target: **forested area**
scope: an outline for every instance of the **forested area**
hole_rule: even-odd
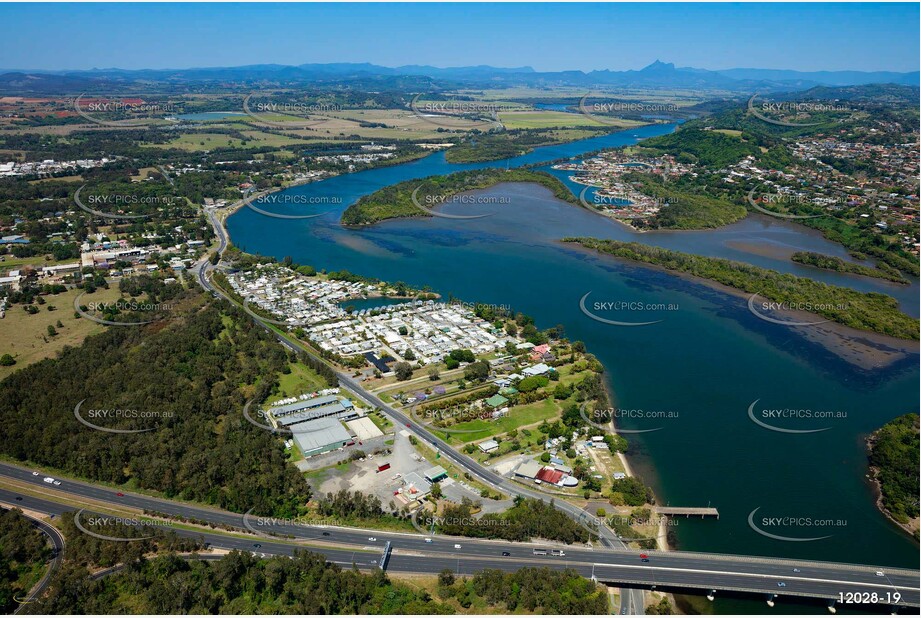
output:
[[[792,261],[828,270],[884,279],[898,283],[909,284],[898,270],[882,261],[876,268],[846,261],[840,258],[807,251],[797,251],[791,257]]]
[[[224,302],[209,300],[196,290],[169,312],[169,319],[138,327],[114,327],[86,339],[81,346],[65,348],[57,358],[44,360],[21,370],[0,381],[0,452],[9,457],[72,475],[112,484],[157,491],[170,498],[199,501],[241,513],[253,507],[257,513],[290,516],[302,509],[310,496],[309,487],[294,467],[288,464],[280,441],[244,420],[241,409],[248,398],[262,402],[274,389],[279,374],[291,360],[276,340],[241,311]],[[82,416],[105,429],[144,430],[137,433],[113,433],[92,429],[77,421],[74,408],[80,403]]]
[[[531,182],[540,184],[551,190],[557,198],[573,203],[578,201],[560,180],[548,173],[519,169],[508,170],[488,168],[406,181],[383,188],[358,200],[344,211],[340,222],[345,225],[369,225],[385,219],[404,217],[423,217],[432,216],[413,202],[413,194],[419,204],[428,210],[437,209],[443,204],[450,203],[450,198],[456,194],[477,189],[485,189],[502,182]],[[481,214],[484,208],[479,206],[476,214]]]
[[[66,565],[55,579],[49,594],[36,608],[36,612],[46,614],[423,614],[451,614],[450,607],[433,600],[427,592],[391,582],[384,573],[364,574],[328,563],[323,556],[299,550],[293,558],[277,556],[261,560],[249,554],[235,551],[218,561],[187,560],[172,554],[133,563],[122,571],[97,580],[89,580],[87,568],[72,564]]]
[[[755,156],[761,153],[756,144],[723,133],[693,128],[684,128],[673,133],[648,139],[642,142],[642,147],[674,154],[680,161],[696,163],[707,167],[720,168],[733,164],[749,155]]]
[[[496,569],[486,569],[469,578],[458,579],[448,570],[439,575],[438,597],[456,599],[462,608],[487,609],[504,613],[533,613],[563,615],[607,614],[610,610],[606,590],[593,582],[580,576],[573,570],[556,571],[545,567],[521,569],[511,573]]]
[[[9,615],[20,606],[15,598],[24,598],[47,567],[46,562],[50,559],[52,550],[44,534],[34,527],[19,509],[4,510],[0,508],[0,611]]]
[[[918,339],[919,321],[901,312],[895,299],[881,293],[865,293],[751,265],[719,258],[705,257],[633,243],[589,238],[565,238],[563,242],[571,242],[616,257],[659,266],[671,271],[683,272],[760,296],[764,299],[788,306],[802,307],[809,306],[809,311],[835,322],[858,329],[871,331],[905,339]]]
[[[881,506],[899,523],[905,524],[919,516],[919,444],[919,415],[915,413],[901,416],[891,421],[875,432],[868,442],[870,451],[869,462],[875,478],[879,484],[881,495]],[[918,529],[915,525],[914,534],[918,538]]]
[[[683,188],[662,181],[651,174],[632,173],[624,176],[625,181],[638,184],[642,193],[656,198],[662,205],[657,213],[643,227],[673,229],[703,229],[724,226],[744,218],[747,214],[746,208],[739,203],[731,201],[722,195],[707,195],[690,191],[687,187]]]
[[[526,541],[542,539],[560,541],[566,543],[583,543],[591,540],[593,536],[589,531],[554,506],[554,500],[546,501],[516,497],[516,505],[502,513],[485,515],[478,518],[474,515],[475,504],[465,498],[460,504],[449,504],[445,506],[442,519],[438,519],[438,528],[443,534],[469,537],[502,539],[512,541]]]

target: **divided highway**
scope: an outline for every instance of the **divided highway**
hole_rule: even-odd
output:
[[[919,607],[919,572],[905,569],[727,555],[715,555],[684,552],[646,552],[649,562],[642,561],[637,550],[575,547],[541,543],[515,543],[436,535],[428,543],[423,535],[337,527],[308,526],[292,522],[249,516],[115,490],[85,482],[58,478],[63,483],[50,490],[42,480],[43,475],[16,465],[0,463],[0,477],[11,484],[43,493],[41,498],[0,488],[0,502],[58,515],[76,508],[68,503],[87,501],[158,512],[233,527],[238,531],[255,530],[264,536],[176,530],[180,535],[201,536],[213,546],[270,555],[289,555],[299,548],[323,554],[333,563],[374,570],[387,541],[394,547],[387,570],[412,573],[436,573],[447,568],[461,574],[472,574],[487,567],[512,571],[526,567],[573,568],[584,576],[640,593],[651,586],[701,593],[715,590],[747,592],[755,594],[817,598],[828,602],[838,599],[840,594],[876,594],[879,599],[901,597],[896,605]],[[534,555],[533,549],[561,548],[563,556]],[[270,537],[269,532],[291,538]]]

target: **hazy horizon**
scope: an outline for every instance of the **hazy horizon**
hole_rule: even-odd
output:
[[[0,13],[8,27],[0,48],[7,70],[79,71],[105,67],[127,70],[232,67],[266,64],[288,65],[367,62],[388,67],[408,65],[530,67],[539,72],[641,69],[657,59],[684,67],[708,69],[758,68],[804,71],[919,71],[919,4],[858,4],[854,3],[748,4],[439,4],[436,12],[427,4],[138,4],[75,5],[22,3],[2,5]],[[456,62],[459,42],[466,61]]]

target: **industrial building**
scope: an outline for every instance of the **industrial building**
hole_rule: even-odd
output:
[[[335,417],[316,418],[316,419],[297,425],[293,430],[293,438],[305,457],[325,453],[343,447],[353,440],[351,435]]]
[[[448,476],[447,471],[443,467],[439,466],[435,466],[424,472],[424,476],[427,481],[431,483],[435,483],[447,478]]]
[[[352,402],[346,399],[340,399],[334,395],[328,395],[269,409],[271,414],[277,421],[279,426],[290,428],[295,425],[321,418],[334,416],[339,420],[348,420],[359,417],[360,413],[356,410]]]

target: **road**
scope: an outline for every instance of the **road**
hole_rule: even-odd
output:
[[[696,593],[725,590],[783,597],[808,597],[831,601],[843,593],[901,594],[900,606],[919,607],[919,572],[913,570],[795,560],[682,552],[646,552],[649,562],[642,561],[637,550],[564,546],[546,543],[517,543],[436,535],[428,543],[423,535],[337,527],[308,526],[292,522],[245,516],[221,510],[125,492],[119,497],[112,488],[58,477],[62,484],[51,489],[32,471],[17,465],[0,463],[0,478],[23,489],[0,489],[0,501],[55,515],[76,510],[72,504],[81,500],[159,512],[257,532],[264,535],[233,536],[209,531],[197,532],[177,530],[180,535],[203,537],[211,546],[274,555],[290,555],[298,548],[318,552],[340,566],[375,569],[385,543],[391,541],[393,548],[387,571],[414,573],[436,573],[446,568],[467,575],[488,567],[512,571],[525,567],[544,566],[556,569],[571,568],[588,577],[636,592],[653,586]],[[564,556],[534,555],[534,549],[563,549]],[[41,492],[42,498],[28,495]],[[270,537],[270,533],[290,538]]]
[[[507,494],[544,500],[547,496],[525,488],[511,480],[499,475],[460,453],[407,415],[388,405],[375,395],[366,391],[349,374],[337,371],[340,384],[369,405],[380,409],[399,425],[410,429],[423,439],[440,450],[443,456],[459,466],[484,483]],[[644,614],[645,608],[642,591],[625,589],[621,596],[622,602],[621,613],[633,615]],[[200,284],[204,289],[234,302],[208,280],[208,273],[214,266],[206,259],[198,263],[193,269]],[[219,241],[218,254],[222,254],[228,243],[227,232],[212,210],[207,210],[208,215]],[[575,506],[563,501],[555,501],[555,506],[583,525],[590,520],[588,514]],[[282,345],[295,352],[304,352],[321,362],[327,362],[273,330],[257,319],[257,323],[274,335]],[[599,532],[600,542],[607,547],[626,549],[626,545],[607,528],[603,526]]]
[[[585,550],[566,549],[567,556],[587,560],[592,566],[591,576],[601,580],[641,586],[690,585],[703,589],[717,589],[817,597],[832,600],[845,590],[842,586],[868,586],[875,590],[880,590],[881,581],[876,572],[893,573],[892,569],[851,565],[832,565],[814,569],[822,572],[823,578],[809,578],[797,572],[797,578],[783,577],[792,574],[799,561],[703,554],[693,555],[683,552],[647,552],[651,562],[636,566],[638,552],[631,550],[607,527],[602,526],[598,531],[603,548],[584,556]],[[457,451],[408,415],[390,406],[373,394],[368,392],[349,374],[337,371],[340,384],[369,406],[379,408],[400,426],[407,428],[441,452],[442,456],[469,473],[483,483],[507,494],[543,500],[546,496],[500,475]],[[903,604],[918,605],[918,571],[901,570],[896,582],[888,582],[888,575],[883,577],[882,589],[890,591],[896,588],[902,595]],[[622,592],[620,614],[636,615],[645,613],[644,595],[642,589],[625,587]],[[205,289],[234,302],[208,280],[207,273],[213,266],[205,259],[196,269],[199,282]],[[322,362],[326,361],[256,319],[263,328],[274,334],[282,345],[295,352],[303,352]],[[592,520],[589,514],[568,502],[557,500],[554,505],[580,523]],[[783,568],[766,572],[750,565],[740,573],[725,569],[725,562],[748,561],[758,565],[783,564]],[[482,555],[483,551],[490,551],[496,557],[496,543],[486,550],[479,543],[464,539],[465,555]],[[220,243],[218,253],[223,251],[228,242],[226,232],[212,211],[208,213]],[[622,563],[595,562],[599,555],[616,556]],[[845,569],[848,579],[838,579],[838,569]],[[768,578],[771,582],[761,581],[755,587],[753,577]],[[431,543],[415,550],[435,550]],[[390,540],[388,535],[376,533],[376,538]],[[486,560],[486,566],[496,565],[496,560]],[[519,554],[523,544],[513,544]],[[337,530],[336,540],[345,540]],[[847,589],[865,593],[869,589]],[[654,555],[657,566],[650,566]]]
[[[52,558],[48,568],[43,576],[30,592],[24,600],[20,601],[20,605],[13,614],[19,614],[32,602],[43,594],[51,581],[52,576],[60,566],[62,559],[65,539],[56,528],[42,521],[24,513],[23,516],[30,520],[31,524],[47,536],[52,545]],[[22,505],[22,501],[16,501],[14,496],[6,501],[6,494],[0,497],[0,502],[6,502],[8,507]]]

